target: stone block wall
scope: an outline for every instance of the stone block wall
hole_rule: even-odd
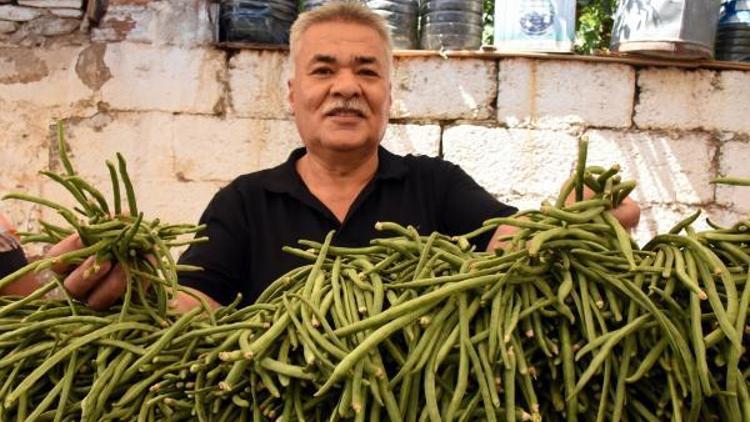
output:
[[[80,29],[84,20],[84,0],[0,0],[0,42],[7,42],[27,46],[44,44],[48,40],[56,37],[72,35]]]
[[[276,165],[300,142],[286,103],[287,53],[275,50],[221,50],[212,45],[212,5],[202,0],[110,0],[108,12],[84,42],[67,42],[48,47],[3,43],[0,55],[0,194],[19,190],[70,203],[64,192],[37,174],[40,169],[59,169],[51,124],[63,119],[74,165],[106,191],[109,182],[104,161],[119,151],[126,155],[143,211],[170,221],[195,222],[215,191],[238,175]],[[590,140],[589,163],[608,166],[619,162],[624,178],[639,182],[634,196],[643,206],[643,220],[636,234],[642,242],[700,208],[716,222],[730,223],[750,213],[750,189],[711,186],[708,180],[719,175],[750,176],[750,120],[743,115],[750,92],[750,72],[639,66],[573,60],[511,57],[453,57],[400,55],[395,60],[392,119],[383,144],[394,152],[441,156],[460,165],[498,198],[522,208],[538,207],[541,200],[552,197],[574,167],[577,137],[585,134]],[[0,208],[24,228],[33,227],[38,218],[55,219],[49,213],[28,205],[5,201]]]

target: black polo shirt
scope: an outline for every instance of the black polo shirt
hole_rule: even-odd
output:
[[[208,236],[210,242],[191,246],[181,257],[180,263],[203,267],[205,271],[180,274],[180,284],[198,289],[224,305],[241,292],[245,304],[252,303],[271,282],[289,270],[309,262],[281,251],[284,245],[296,246],[298,239],[322,240],[330,230],[337,230],[332,244],[343,246],[366,246],[372,238],[392,235],[376,231],[373,226],[380,220],[415,226],[422,235],[436,231],[450,235],[466,233],[477,228],[488,218],[513,214],[517,210],[499,202],[456,165],[437,158],[422,156],[397,156],[380,147],[378,168],[374,177],[357,197],[342,223],[308,189],[295,169],[295,162],[306,153],[303,147],[293,151],[287,161],[277,167],[240,176],[216,194],[202,215],[200,222],[208,226],[200,235]],[[484,249],[491,237],[490,233],[476,240],[477,247]]]

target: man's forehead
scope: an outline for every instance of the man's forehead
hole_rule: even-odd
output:
[[[357,58],[368,58],[379,62],[385,59],[386,52],[385,41],[376,30],[364,24],[353,22],[332,21],[314,24],[307,29],[300,38],[300,47],[299,51],[309,58],[317,56],[329,56],[335,58],[339,61]],[[341,28],[347,25],[351,28]]]

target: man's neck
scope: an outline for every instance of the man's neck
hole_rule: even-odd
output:
[[[296,162],[296,169],[307,185],[317,186],[334,185],[338,187],[365,185],[374,175],[378,166],[378,156],[377,151],[365,155],[359,154],[341,154],[321,156],[310,152],[309,151]]]
[[[296,162],[296,170],[312,194],[318,198],[339,220],[343,221],[355,199],[376,173],[379,161],[377,151],[366,155],[338,155],[334,157],[328,156],[322,157],[313,153],[308,152]]]

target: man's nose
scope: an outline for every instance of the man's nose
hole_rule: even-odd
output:
[[[361,94],[361,88],[354,73],[349,70],[344,70],[337,73],[331,92],[335,96],[339,96],[345,98],[350,98]]]

